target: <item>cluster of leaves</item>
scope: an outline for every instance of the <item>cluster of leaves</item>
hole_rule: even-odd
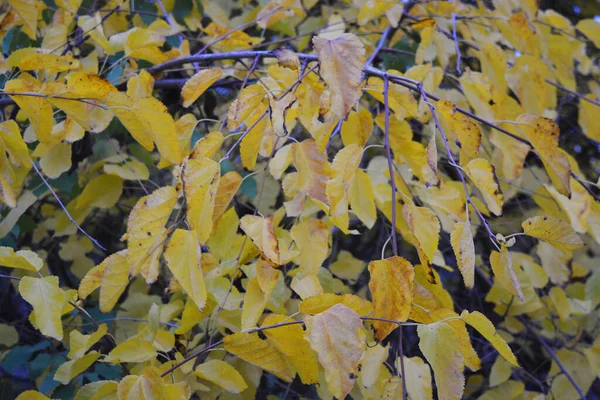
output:
[[[263,394],[331,399],[462,398],[582,398],[594,392],[594,380],[600,376],[599,303],[600,203],[591,165],[566,151],[561,122],[563,107],[573,108],[586,147],[600,139],[600,125],[593,116],[600,110],[599,23],[591,18],[573,22],[554,11],[538,9],[536,1],[499,0],[475,2],[364,0],[327,2],[317,0],[221,1],[157,0],[153,2],[57,0],[9,0],[1,5],[2,71],[0,153],[0,260],[3,294],[1,371],[11,379],[32,382],[18,398],[132,399],[251,398]]]

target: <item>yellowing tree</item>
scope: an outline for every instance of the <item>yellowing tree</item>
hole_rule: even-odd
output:
[[[0,370],[11,388],[1,391],[12,398],[139,399],[321,398],[330,399],[590,398],[600,397],[599,285],[600,229],[599,151],[600,125],[594,115],[600,111],[600,26],[597,5],[561,13],[535,1],[260,0],[91,1],[9,0],[0,4],[0,109],[0,257],[3,309],[0,313]]]

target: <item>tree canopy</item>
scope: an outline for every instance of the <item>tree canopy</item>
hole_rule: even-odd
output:
[[[377,399],[544,398],[573,399],[600,396],[599,290],[600,222],[600,122],[600,19],[590,7],[567,10],[534,0],[421,1],[371,0],[154,0],[10,0],[0,3],[0,148],[0,369],[4,399],[199,399],[268,398]]]

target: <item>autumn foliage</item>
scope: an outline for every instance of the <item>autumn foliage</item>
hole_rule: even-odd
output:
[[[0,318],[0,368],[6,399],[201,399],[266,398],[379,399],[542,398],[571,399],[600,396],[599,284],[600,194],[593,156],[600,140],[599,21],[564,15],[529,1],[271,0],[260,1],[170,0],[143,1],[9,0],[0,4],[1,69],[0,176],[0,280],[2,295]]]

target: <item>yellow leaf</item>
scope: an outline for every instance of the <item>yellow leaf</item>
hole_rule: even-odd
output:
[[[71,331],[69,337],[69,345],[70,349],[67,357],[72,360],[80,358],[84,356],[86,352],[104,336],[108,332],[108,328],[106,324],[101,324],[94,333],[87,335],[82,334],[76,330]]]
[[[0,249],[0,266],[37,272],[43,267],[43,261],[35,252],[28,250],[20,250],[16,252],[11,248],[2,246]]]
[[[123,182],[121,178],[117,176],[104,174],[92,179],[85,187],[82,192],[77,198],[76,207],[79,209],[83,209],[91,207],[96,207],[106,209],[112,208],[118,202],[123,190]]]
[[[228,120],[228,128],[231,130],[236,129],[262,104],[266,92],[264,87],[258,84],[254,84],[246,87],[240,91],[237,97],[232,103],[228,110],[227,116]]]
[[[331,264],[329,268],[331,272],[339,278],[352,281],[356,281],[364,269],[367,264],[363,261],[353,257],[349,251],[341,250],[338,254],[336,261]]]
[[[347,146],[352,144],[356,144],[362,147],[366,144],[373,131],[373,118],[371,112],[367,110],[361,110],[358,112],[350,111],[347,120],[342,123],[341,131],[341,135],[344,146]]]
[[[301,278],[297,275],[293,277],[290,287],[301,299],[305,299],[313,296],[317,296],[323,294],[323,289],[321,285],[317,276],[313,275],[309,275]]]
[[[201,255],[201,248],[195,230],[188,231],[182,229],[178,229],[173,232],[169,243],[164,252],[164,257],[170,270],[186,292],[195,303],[199,309],[203,309],[206,303],[207,296],[203,272],[200,265]]]
[[[512,258],[510,253],[506,247],[502,246],[502,253],[495,251],[492,252],[490,256],[490,264],[495,277],[497,278],[502,287],[503,287],[512,294],[519,297],[520,301],[524,301],[523,293],[518,279],[513,267]]]
[[[472,180],[482,195],[490,211],[498,216],[502,215],[502,208],[504,200],[502,192],[495,173],[495,168],[488,160],[481,158],[471,160],[466,166],[465,170],[470,179]]]
[[[209,133],[196,142],[190,156],[191,160],[197,158],[201,156],[209,158],[213,158],[214,156],[220,148],[224,140],[224,136],[218,131],[214,131]]]
[[[261,107],[256,109],[252,115],[247,119],[248,131],[240,143],[240,155],[243,167],[249,170],[253,170],[256,166],[257,158],[260,152],[263,141],[274,133],[273,131],[271,123],[269,119],[265,117],[266,106],[262,105]]]
[[[28,390],[23,392],[15,399],[18,400],[50,400],[50,399],[41,393],[37,392],[33,390]]]
[[[273,53],[276,57],[279,65],[293,70],[296,70],[300,69],[300,61],[296,53],[288,49],[282,48],[274,49]]]
[[[25,301],[31,304],[35,313],[35,323],[37,327],[44,335],[49,336],[57,340],[62,340],[63,336],[63,330],[61,318],[65,296],[68,294],[59,288],[59,281],[57,275],[44,278],[23,277],[20,282],[19,287],[19,292]]]
[[[156,370],[152,368],[148,368],[143,371],[142,375],[129,375],[123,378],[119,383],[117,391],[119,400],[123,399],[130,400],[172,400],[165,384]]]
[[[268,261],[264,260],[263,258],[259,258],[256,264],[256,275],[259,286],[262,292],[267,293],[271,292],[275,286],[281,274],[280,271],[270,266]]]
[[[359,165],[362,158],[362,149],[358,144],[353,144],[345,147],[339,151],[332,162],[331,171],[331,180],[327,181],[326,192],[330,208],[330,216],[341,216],[347,214],[350,193],[353,182]]]
[[[192,76],[184,85],[181,91],[181,95],[183,100],[183,107],[187,108],[193,104],[206,90],[222,76],[222,70],[219,68],[212,68],[208,69],[202,70]]]
[[[318,152],[317,146],[314,140],[309,139],[301,142],[293,144],[293,154],[294,164],[298,172],[298,180],[297,187],[298,191],[302,196],[307,195],[313,199],[325,204],[327,203],[326,190],[326,184],[330,177],[330,166],[327,160],[327,156]]]
[[[167,108],[162,102],[153,97],[147,97],[134,102],[133,107],[135,114],[155,143],[162,157],[174,164],[178,164],[181,160],[181,154],[179,151],[176,128],[174,120]]]
[[[151,96],[154,85],[155,80],[146,70],[142,70],[139,75],[135,75],[130,78],[127,82],[127,95],[135,101],[143,98]]]
[[[79,287],[79,296],[84,299],[95,290],[100,287],[100,310],[106,313],[112,310],[129,283],[129,267],[128,263],[127,250],[123,250],[113,254],[106,258],[97,266],[88,271],[86,275],[82,280]]]
[[[517,118],[518,126],[524,137],[530,142],[541,159],[548,173],[555,188],[562,194],[569,197],[571,192],[570,183],[571,167],[565,154],[558,148],[558,144],[560,131],[558,126],[552,119],[543,118],[533,114],[522,114]]]
[[[101,354],[96,351],[93,351],[80,358],[68,361],[60,365],[55,374],[53,378],[55,380],[62,383],[63,385],[67,385],[74,378],[87,370],[101,355]]]
[[[314,37],[312,41],[319,59],[321,75],[327,84],[331,97],[331,102],[329,110],[330,119],[342,120],[362,95],[361,83],[362,79],[362,69],[366,60],[364,46],[354,34],[346,33],[333,40],[329,40],[319,37]]]
[[[248,362],[273,374],[279,378],[287,382],[292,382],[294,374],[284,357],[278,350],[267,341],[260,338],[257,333],[241,332],[226,336],[223,340],[225,349],[229,352]]]
[[[208,240],[213,228],[212,222],[216,196],[219,185],[220,177],[220,168],[218,163],[206,157],[200,156],[186,162],[183,167],[182,180],[186,197],[187,207],[187,219],[191,228],[196,230],[200,243],[203,244]]]
[[[265,218],[258,216],[246,215],[240,219],[240,228],[251,238],[254,243],[270,261],[279,266],[280,259],[278,239],[275,235],[273,223],[273,217]]]
[[[430,368],[421,357],[411,357],[413,358],[404,357],[404,363],[406,378],[407,393],[410,399],[420,399],[429,400],[433,399],[431,372]],[[398,371],[401,367],[399,364],[399,359],[396,359],[396,366]]]
[[[74,400],[96,400],[107,399],[114,400],[118,399],[117,395],[118,381],[96,381],[87,384],[83,386],[78,390]]]
[[[107,164],[103,164],[103,171],[107,174],[111,175],[115,175],[119,177],[124,180],[128,180],[135,181],[140,180],[144,181],[149,179],[149,172],[148,167],[144,164],[138,161],[134,160],[129,160],[125,165]]]
[[[359,316],[364,316],[368,315],[373,311],[373,307],[372,303],[357,296],[352,294],[338,295],[328,293],[318,295],[309,297],[300,302],[299,311],[306,314],[317,314],[325,311],[337,304],[342,304],[356,312]]]
[[[325,370],[325,375],[329,390],[336,398],[343,399],[351,391],[358,376],[358,365],[364,355],[366,346],[366,338],[363,329],[362,321],[356,312],[342,304],[336,304],[328,310],[314,316],[305,316],[306,331],[305,338],[309,343],[312,349],[317,353],[319,361]]]
[[[537,216],[526,220],[521,224],[525,234],[539,239],[545,241],[558,248],[567,251],[571,251],[584,246],[583,242],[568,223],[560,219],[550,216]]]
[[[414,276],[415,276],[413,266],[405,258],[395,256],[390,258],[370,262],[368,267],[370,275],[369,286],[373,299],[374,311],[373,317],[405,322],[408,318],[412,308]],[[384,340],[392,331],[398,327],[399,324],[381,321],[372,321],[376,333],[375,336],[377,340]]]
[[[263,313],[271,291],[264,291],[260,286],[257,278],[253,278],[248,281],[242,309],[241,322],[241,330],[247,330],[255,327]]]
[[[352,210],[365,226],[370,229],[374,226],[377,218],[377,211],[375,201],[375,196],[371,179],[365,171],[357,169],[354,184],[351,186],[350,203]]]
[[[235,171],[229,171],[220,177],[219,184],[215,197],[215,201],[213,215],[213,224],[217,221],[226,210],[232,200],[233,199],[242,183],[242,176]]]
[[[582,100],[579,104],[578,123],[586,136],[595,141],[600,141],[600,128],[595,122],[595,116],[598,110],[598,105]],[[594,96],[590,94],[586,95],[593,100],[599,100]]]
[[[492,323],[481,313],[477,311],[469,312],[465,310],[461,314],[461,319],[474,328],[491,343],[498,352],[508,361],[514,366],[519,367],[517,360],[512,351],[503,338],[497,334],[496,330]]]
[[[389,83],[388,88],[388,100],[389,106],[394,112],[394,117],[390,123],[390,132],[396,124],[403,125],[404,119],[416,117],[418,112],[418,104],[412,92],[408,89],[400,85],[393,83]],[[366,88],[365,89],[368,93],[381,103],[385,103],[385,98],[383,95],[384,82],[382,79],[375,77],[370,77]],[[376,117],[385,121],[384,114],[381,114]]]
[[[494,387],[499,385],[509,380],[512,374],[513,369],[514,369],[512,365],[502,357],[497,357],[494,363],[491,368],[490,375],[490,386]]]
[[[8,2],[22,20],[24,24],[23,30],[27,35],[30,39],[35,40],[36,39],[38,20],[38,13],[37,2],[33,1],[23,0],[8,0]]]
[[[561,321],[565,321],[570,317],[571,313],[571,305],[567,296],[564,290],[560,287],[554,286],[549,290],[548,296]]]
[[[480,59],[483,73],[488,76],[493,86],[494,92],[503,94],[507,93],[508,87],[505,77],[508,69],[507,64],[506,57],[501,47],[492,42],[486,42],[481,47],[481,55]]]
[[[577,23],[576,28],[585,35],[588,39],[592,41],[597,48],[600,48],[600,24],[594,19],[582,19]]]
[[[173,187],[166,186],[156,190],[152,194],[140,198],[129,215],[126,238],[128,242],[128,248],[127,257],[130,264],[130,273],[135,276],[140,271],[148,283],[154,282],[158,275],[158,261],[166,233],[164,227],[177,200],[177,193]]]
[[[444,100],[439,100],[435,106],[440,118],[440,123],[444,132],[448,138],[455,142],[459,149],[461,165],[465,165],[470,161],[479,156],[479,149],[481,142],[481,131],[477,125],[468,117],[463,114],[456,111],[455,105],[448,101]]]
[[[45,175],[52,179],[58,178],[63,173],[69,170],[71,166],[71,161],[72,153],[71,144],[62,142],[51,147],[40,159],[40,167]],[[38,147],[44,146],[44,144],[40,144]]]
[[[239,393],[245,390],[248,386],[244,379],[236,369],[224,361],[212,359],[199,365],[191,372],[196,376],[214,383],[231,393]]]
[[[451,327],[443,322],[439,322],[431,324],[417,326],[417,332],[420,340],[419,347],[433,369],[439,399],[443,400],[450,399],[461,399],[463,395],[465,382],[463,373],[464,367],[464,360],[459,348],[456,345],[456,335]]]
[[[308,343],[304,337],[304,331],[299,324],[279,327],[262,331],[267,337],[270,343],[274,345],[288,360],[293,367],[297,370],[303,384],[308,385],[317,383],[318,379],[318,365],[313,351],[309,349]],[[270,326],[284,323],[290,319],[284,315],[272,314],[266,317],[260,327]]]
[[[107,95],[106,101],[110,109],[136,141],[146,150],[151,151],[154,149],[154,144],[151,132],[147,130],[147,125],[142,122],[134,107],[134,100],[128,97],[126,93],[120,92],[112,92]]]
[[[117,346],[105,357],[103,361],[115,364],[122,363],[139,363],[153,359],[156,357],[156,351],[151,342],[138,336],[139,337],[133,337],[121,343]]]
[[[292,91],[281,98],[277,99],[274,97],[270,97],[270,116],[273,133],[278,137],[286,137],[293,126],[296,113],[289,112],[294,105],[297,99],[296,95]]]
[[[61,56],[56,54],[40,53],[24,56],[20,61],[18,66],[22,71],[43,70],[48,70],[48,73],[53,74],[79,68],[79,61],[74,59],[72,56]]]
[[[186,302],[181,318],[181,325],[174,331],[178,335],[184,335],[197,325],[200,321],[209,316],[215,308],[216,304],[215,300],[210,297],[207,299],[207,303],[202,311],[199,310],[195,304],[191,299]]]
[[[318,271],[328,255],[329,251],[329,245],[331,233],[330,229],[323,221],[316,219],[309,219],[298,223],[292,227],[290,234],[300,251],[298,258],[299,260],[300,272],[302,276],[317,275]]]
[[[52,107],[49,102],[45,99],[41,93],[41,86],[34,80],[20,78],[6,82],[4,91],[8,93],[12,92],[37,94],[40,97],[34,96],[12,95],[11,97],[23,111],[32,125],[37,138],[41,142],[49,142],[52,140],[51,133],[53,122],[53,114]]]
[[[469,219],[468,218],[463,222],[459,222],[455,224],[455,227],[451,234],[451,243],[457,262],[458,267],[463,277],[465,285],[468,289],[472,289],[474,284],[475,260],[475,248]]]
[[[402,209],[402,214],[415,238],[418,244],[417,248],[421,262],[428,274],[428,278],[430,282],[435,283],[435,279],[430,265],[438,248],[439,238],[439,234],[441,227],[440,223],[436,215],[431,209],[424,207],[418,207],[406,202]]]
[[[81,72],[68,74],[67,83],[68,91],[82,98],[90,98],[94,99],[105,100],[109,94],[117,93],[116,87],[103,77],[95,74],[90,74]]]

